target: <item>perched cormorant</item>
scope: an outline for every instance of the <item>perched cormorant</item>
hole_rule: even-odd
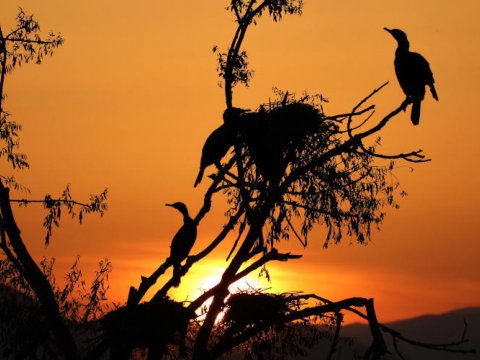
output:
[[[246,110],[237,108],[230,108],[225,110],[223,116],[224,124],[212,132],[207,139],[203,147],[199,173],[196,179],[194,186],[195,187],[201,182],[205,168],[215,163],[220,168],[220,161],[226,154],[231,146],[233,146],[239,130],[240,123],[239,118],[242,113],[246,112]]]
[[[175,281],[175,287],[180,283],[180,276],[179,274],[181,262],[188,256],[190,251],[193,246],[196,239],[197,233],[196,225],[192,218],[188,215],[188,210],[185,204],[181,202],[178,202],[166,205],[174,208],[183,214],[183,225],[174,236],[170,248],[170,257],[173,267],[173,277]]]
[[[398,44],[394,61],[395,71],[400,85],[408,100],[412,102],[411,120],[414,125],[419,125],[420,115],[421,103],[424,98],[426,84],[430,87],[433,98],[438,101],[438,97],[434,85],[434,78],[428,62],[423,56],[417,53],[409,51],[409,43],[406,35],[402,30],[383,28],[394,37]]]
[[[240,115],[244,113],[249,111],[250,110],[240,108],[232,107],[233,108],[228,108],[224,111],[223,116],[224,123],[228,125],[231,124],[236,127],[238,128],[240,119]]]

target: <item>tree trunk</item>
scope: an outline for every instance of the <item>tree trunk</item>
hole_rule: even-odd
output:
[[[10,203],[9,190],[0,181],[0,208],[4,226],[12,247],[19,261],[23,267],[25,278],[34,291],[46,312],[49,325],[55,337],[58,348],[62,353],[65,359],[72,360],[76,360],[80,359],[75,342],[72,335],[60,313],[53,291],[49,282],[29,253],[20,235],[20,231],[14,219]]]

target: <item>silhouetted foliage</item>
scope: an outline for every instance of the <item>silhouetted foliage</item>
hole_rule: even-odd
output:
[[[0,285],[0,305],[2,310],[0,312],[0,357],[7,359],[11,358],[22,359],[53,359],[56,357],[54,343],[47,320],[45,312],[41,305],[28,296],[23,295],[8,287]]]
[[[354,141],[349,147],[349,151],[336,151],[345,141],[345,122],[322,114],[321,105],[314,102],[321,97],[304,96],[299,102],[286,94],[277,101],[261,105],[258,112],[243,114],[244,125],[240,135],[246,146],[242,148],[243,183],[234,179],[228,179],[229,188],[228,193],[230,203],[234,205],[233,210],[242,205],[241,200],[247,199],[252,208],[257,207],[270,196],[272,210],[269,214],[265,233],[268,246],[273,247],[275,242],[289,237],[292,232],[306,245],[308,233],[315,224],[324,225],[327,229],[325,247],[332,239],[339,243],[344,232],[355,237],[361,244],[370,237],[372,225],[379,225],[383,220],[385,206],[396,206],[393,196],[398,184],[391,182],[388,176],[391,168],[373,165],[374,156],[357,150]],[[296,217],[301,221],[301,231],[297,232],[293,227],[292,222]],[[270,192],[264,190],[269,188]]]
[[[15,152],[19,146],[18,138],[18,134],[22,127],[14,121],[9,120],[10,115],[4,108],[3,104],[5,99],[4,88],[5,76],[16,68],[25,63],[34,62],[40,65],[45,56],[53,53],[54,49],[63,44],[63,39],[60,34],[51,33],[45,38],[40,38],[40,27],[38,22],[34,19],[32,15],[27,15],[20,7],[17,17],[16,27],[6,34],[5,34],[0,26],[0,140],[2,144],[0,151],[0,157],[6,157],[8,162],[15,168],[27,168],[28,164],[25,154]]]
[[[0,301],[2,301],[2,308],[0,326],[0,355],[6,357],[50,359],[58,358],[58,350],[54,335],[51,330],[45,310],[39,301],[35,292],[11,261],[7,258],[0,260]],[[65,277],[65,285],[60,288],[53,273],[55,259],[42,259],[39,264],[44,275],[50,283],[63,318],[67,320],[70,325],[70,329],[77,338],[82,338],[91,331],[90,323],[111,310],[106,298],[106,294],[108,290],[108,275],[111,271],[111,264],[107,259],[100,261],[98,270],[89,287],[88,287],[78,266],[79,258],[78,256]],[[80,347],[86,347],[86,344],[79,343]],[[32,355],[37,353],[37,357]]]

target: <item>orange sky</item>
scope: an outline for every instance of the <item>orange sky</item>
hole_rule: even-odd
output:
[[[233,17],[224,10],[227,1],[185,2],[146,1],[125,3],[111,0],[76,2],[72,1],[1,1],[0,23],[5,30],[13,26],[17,5],[36,15],[44,30],[61,31],[67,42],[40,66],[26,65],[7,77],[6,90],[9,96],[4,107],[25,127],[21,135],[22,150],[28,154],[31,168],[15,176],[32,190],[32,196],[40,198],[46,193],[59,194],[69,182],[75,196],[81,199],[109,187],[109,210],[102,220],[89,216],[82,227],[66,218],[47,249],[43,245],[42,212],[33,206],[16,211],[25,240],[38,258],[43,254],[56,257],[59,274],[80,254],[84,273],[91,273],[97,261],[106,256],[113,262],[110,297],[123,302],[130,285],[138,285],[139,275],[148,275],[168,254],[170,240],[182,222],[180,215],[163,204],[176,201],[186,202],[193,213],[199,208],[208,181],[204,180],[198,189],[192,186],[197,173],[201,148],[207,135],[220,124],[224,103],[223,90],[217,86],[216,63],[211,51],[213,44],[225,49],[234,31]],[[393,70],[395,43],[382,27],[399,27],[408,33],[412,50],[421,52],[431,63],[440,100],[437,104],[428,93],[422,109],[421,125],[413,128],[407,112],[393,120],[382,134],[385,151],[424,149],[434,161],[416,166],[414,173],[404,166],[395,173],[410,196],[400,200],[401,210],[390,210],[380,232],[375,232],[368,246],[346,244],[322,250],[322,229],[311,234],[309,247],[304,251],[292,238],[283,248],[305,255],[300,261],[272,265],[273,284],[259,283],[277,290],[304,290],[337,300],[352,296],[375,297],[379,318],[384,321],[480,304],[479,236],[477,230],[480,197],[478,160],[480,123],[476,119],[480,77],[479,24],[480,3],[476,0],[448,1],[341,1],[306,0],[302,17],[287,17],[279,24],[264,16],[248,33],[245,43],[255,75],[249,88],[236,88],[233,104],[252,109],[272,95],[272,86],[298,93],[307,90],[330,98],[326,113],[346,112],[375,87],[390,79],[391,83],[376,99],[379,115],[397,106],[403,98]],[[176,293],[180,300],[213,282],[208,277],[220,272],[229,246],[224,246],[195,267]],[[223,223],[224,200],[219,196],[214,204],[216,208],[200,226],[196,250],[211,239]]]

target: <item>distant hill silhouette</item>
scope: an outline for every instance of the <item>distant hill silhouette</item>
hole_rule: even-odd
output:
[[[438,315],[427,315],[385,324],[391,328],[398,331],[404,336],[414,340],[432,343],[446,343],[460,340],[464,327],[464,318],[468,324],[466,338],[471,340],[466,344],[461,348],[473,348],[477,349],[477,354],[459,354],[442,352],[415,347],[404,343],[399,345],[400,350],[405,358],[411,360],[436,360],[479,359],[480,345],[480,307],[460,309]],[[344,360],[361,359],[365,350],[371,342],[371,336],[367,324],[354,324],[344,326],[341,331],[342,339],[339,351],[334,357],[335,360]],[[308,356],[301,359],[320,359],[328,347],[327,341],[323,341],[312,349]],[[397,355],[393,354],[385,359],[400,359]],[[392,350],[391,338],[387,335],[386,340]],[[347,338],[354,340],[352,345]]]

